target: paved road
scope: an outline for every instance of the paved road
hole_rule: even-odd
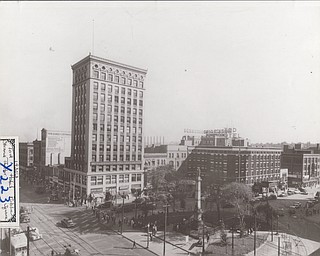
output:
[[[30,255],[34,256],[45,255],[50,255],[52,249],[58,253],[62,253],[66,250],[64,248],[69,245],[80,250],[80,256],[98,255],[102,256],[113,255],[131,255],[129,256],[139,255],[144,256],[155,255],[150,252],[141,248],[132,249],[132,243],[121,236],[107,229],[101,224],[96,219],[89,210],[85,210],[85,207],[74,208],[59,204],[48,204],[45,195],[36,195],[31,187],[22,186],[21,191],[21,204],[33,208],[33,212],[31,213],[29,226],[38,228],[44,239],[30,242]],[[58,223],[65,217],[71,217],[76,224],[75,228],[66,229],[61,227]],[[27,227],[27,224],[23,222],[20,226],[25,231]],[[43,203],[35,203],[39,201]]]

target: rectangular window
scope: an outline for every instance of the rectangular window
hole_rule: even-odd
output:
[[[112,111],[112,106],[110,105],[108,105],[107,110],[108,113],[111,113]]]
[[[121,77],[121,82],[122,84],[126,84],[126,78],[125,77]]]
[[[143,82],[141,80],[139,83],[139,87],[142,88],[143,88]]]
[[[100,107],[100,111],[103,112],[105,111],[105,104],[101,104]]]
[[[114,116],[114,122],[116,122],[117,124],[118,120],[118,116]]]
[[[98,104],[97,103],[93,103],[93,110],[96,110],[94,111],[98,110]]]
[[[134,97],[137,97],[137,90],[134,90]]]
[[[108,93],[112,93],[112,85],[108,85]]]
[[[97,124],[95,123],[93,123],[93,130],[96,131],[97,131]]]
[[[104,142],[104,135],[102,134],[100,134],[100,142]]]
[[[126,145],[126,151],[128,151],[129,153],[130,149],[130,145]]]
[[[142,116],[143,112],[143,110],[141,109],[139,109],[139,115]]]
[[[112,74],[108,74],[108,80],[112,82],[113,80],[113,75]]]
[[[126,142],[129,143],[130,141],[130,136],[126,136]]]
[[[115,76],[115,82],[118,83],[119,83],[119,76]]]
[[[106,178],[106,184],[111,184],[111,175],[107,175]]]
[[[117,135],[114,135],[113,137],[113,141],[116,142],[117,142]]]
[[[130,124],[131,120],[131,118],[129,117],[127,117],[127,123]]]
[[[125,88],[121,88],[121,94],[123,94],[124,95],[126,91],[126,89]]]
[[[120,128],[120,132],[123,133],[124,131],[124,126],[121,126]]]
[[[108,95],[108,102],[109,104],[112,103],[112,95]]]
[[[129,174],[125,174],[124,178],[124,182],[127,183],[129,182]]]
[[[142,98],[143,98],[143,92],[141,91],[139,91],[139,97]]]
[[[136,127],[133,127],[133,134],[136,134]]]
[[[95,134],[92,135],[92,140],[95,141],[97,141],[97,135]]]
[[[116,184],[116,175],[112,175],[111,179],[111,183],[114,184]],[[115,165],[115,167],[116,167],[116,166]]]
[[[132,90],[130,89],[128,89],[128,95],[131,96]]]
[[[131,105],[131,98],[127,98],[127,104],[130,105]]]
[[[93,121],[97,121],[97,115],[98,117],[97,113],[94,113],[93,116]]]
[[[125,175],[121,174],[119,176],[119,183],[124,183],[124,176]]]
[[[96,185],[97,181],[97,177],[95,176],[91,176],[91,185]]]
[[[121,104],[125,104],[125,97],[121,97]]]
[[[130,133],[130,126],[127,126],[126,128],[126,132],[129,133]]]
[[[132,85],[132,79],[128,79],[129,86],[130,85]]]
[[[111,125],[107,125],[107,131],[110,132],[111,132]]]
[[[101,90],[104,91],[105,91],[106,85],[107,84],[101,83]]]
[[[119,97],[117,96],[115,96],[115,103],[119,103]]]
[[[136,174],[132,174],[131,176],[131,180],[132,182],[136,182],[137,179]]]
[[[136,106],[137,106],[137,99],[133,99],[133,105]]]
[[[124,123],[125,119],[125,117],[123,116],[120,117],[121,121],[119,122]]]
[[[94,82],[93,85],[94,90],[98,90],[98,82]]]
[[[143,119],[139,118],[139,125],[142,125],[142,120]]]
[[[125,107],[121,107],[121,114],[125,114]]]
[[[100,121],[104,121],[105,120],[105,116],[106,115],[102,114],[100,116]]]
[[[139,100],[139,106],[143,106],[143,101],[141,100]]]
[[[96,166],[92,166],[91,169],[92,172],[96,172]]]
[[[119,87],[117,86],[115,86],[115,93],[118,94],[119,94]]]
[[[133,110],[133,114],[136,115],[137,113],[137,109],[135,107]]]
[[[133,86],[136,87],[137,87],[138,82],[136,81],[138,80],[134,80],[133,82]]]
[[[115,114],[118,114],[119,110],[119,107],[117,106],[115,106],[114,109]]]
[[[124,142],[124,136],[122,134],[120,137],[120,142]]]
[[[141,174],[137,174],[137,181],[141,181]]]
[[[98,93],[94,92],[96,93],[93,93],[93,100],[96,101],[98,100]]]
[[[105,94],[101,94],[100,96],[100,100],[101,102],[105,102]]]
[[[97,71],[93,71],[93,77],[95,78],[99,78],[99,72]]]
[[[106,73],[102,72],[101,74],[101,78],[102,80],[106,80]]]
[[[106,147],[106,151],[109,152],[111,151],[111,145],[107,145]]]
[[[116,124],[114,127],[114,132],[118,133],[116,132],[118,132],[118,126]]]
[[[103,183],[103,176],[97,176],[97,185],[102,185]]]
[[[112,119],[111,116],[112,115],[107,115],[107,122],[110,123]]]

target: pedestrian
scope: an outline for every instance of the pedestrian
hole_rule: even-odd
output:
[[[51,251],[51,256],[54,256],[54,250]]]
[[[133,245],[132,249],[136,248],[136,243],[134,239],[133,244]]]
[[[206,233],[207,243],[209,242],[210,236],[208,232],[207,235]]]

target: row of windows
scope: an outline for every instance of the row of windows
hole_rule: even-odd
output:
[[[99,79],[107,81],[121,84],[126,85],[142,88],[144,87],[144,83],[143,81],[139,81],[135,79],[123,77],[118,75],[108,74],[104,72],[99,72],[101,71],[94,70],[93,73],[93,78]]]
[[[124,145],[120,145],[119,149],[121,150],[119,151],[124,151],[124,149],[129,152],[131,148],[134,153],[135,151],[136,153],[136,148],[140,153],[142,149],[142,145],[137,145],[139,146],[132,145],[132,147],[130,148],[130,145],[126,145],[125,148]],[[104,144],[100,144],[99,149],[100,152],[103,152],[105,148],[107,152],[110,152],[111,150],[111,146],[112,145],[108,144],[104,147]],[[97,145],[95,144],[92,145],[92,150],[93,152],[97,151]],[[113,151],[117,151],[118,148],[116,143],[115,145],[114,143],[113,147]],[[140,140],[139,142],[141,142]]]
[[[136,108],[131,109],[130,107],[126,107],[127,111],[125,111],[125,107],[123,106],[121,106],[120,109],[120,113],[124,115],[126,112],[129,116],[132,112],[132,114],[137,115],[137,113],[138,113]],[[100,111],[103,113],[105,113],[105,104],[100,104]],[[107,113],[111,114],[112,112],[112,105],[107,105]],[[98,111],[98,105],[97,103],[93,103],[93,111],[96,112]],[[114,106],[114,114],[119,114],[119,108],[118,106]],[[142,117],[143,110],[141,109],[139,109],[139,113]],[[93,113],[96,114],[98,113]]]
[[[120,154],[119,158],[117,154],[113,154],[111,159],[111,154],[107,154],[105,155],[99,155],[99,162],[110,161],[111,161],[112,158],[112,161],[137,161],[135,160],[141,161],[142,159],[142,158],[141,154],[139,154],[137,158],[136,159],[136,155],[132,154],[130,160],[130,155],[126,155]],[[94,153],[92,156],[92,162],[97,162],[97,157]],[[140,151],[137,153],[141,153],[141,151]]]
[[[130,143],[132,139],[132,142],[136,142],[136,136],[131,136],[127,135],[127,136],[122,135],[118,136],[119,135],[113,135],[113,142],[118,142],[118,138],[120,142],[123,142]],[[104,142],[106,136],[106,141],[109,142],[111,142],[111,135],[104,136],[104,134],[100,134],[99,136],[99,140],[100,142]],[[92,136],[92,140],[93,142],[97,142],[97,134],[93,134]],[[142,136],[138,136],[138,143],[142,143]],[[139,128],[139,134],[143,133],[142,132],[141,128]]]
[[[123,133],[126,131],[127,134],[130,134],[131,132],[134,134],[138,133],[137,132],[137,127],[133,126],[131,129],[131,126],[126,126],[126,130],[125,131],[125,126],[121,125],[121,126],[114,125],[113,127],[113,131],[117,133],[118,132]],[[111,132],[112,131],[112,127],[111,124],[107,124],[106,127],[107,132]],[[105,124],[100,124],[100,132],[104,132],[105,130]],[[98,125],[95,123],[93,123],[93,131],[97,131],[97,129]],[[131,122],[131,118],[129,117],[127,117],[127,122],[129,123]],[[139,125],[142,125],[142,119],[139,119]],[[142,142],[142,137],[141,140]]]
[[[116,125],[119,121],[119,116],[115,115],[114,114],[113,120]],[[98,120],[98,115],[99,114],[95,113],[93,115],[93,121],[97,122]],[[111,123],[112,121],[112,115],[107,115],[107,123]],[[137,119],[136,117],[132,117],[132,122],[134,125],[137,124]],[[125,118],[124,116],[120,116],[120,123],[124,123],[125,122]],[[102,114],[100,116],[100,121],[105,121],[105,116],[106,115]],[[127,124],[130,124],[131,122],[131,117],[127,117]],[[140,117],[139,121],[139,125],[142,125],[142,120]],[[117,127],[117,125],[114,126]],[[101,129],[101,126],[100,127]]]
[[[105,83],[101,83],[100,85],[100,87],[98,82],[94,82],[93,85],[94,90],[96,91],[100,88],[103,93],[106,89],[106,87],[109,94],[110,94],[114,91],[115,94],[119,94],[120,92],[119,86],[115,86],[113,87],[112,85],[108,84],[107,88]],[[127,95],[130,96],[131,96],[133,91],[133,96],[136,97],[138,96],[138,90],[134,90],[130,89],[130,88],[121,87],[121,94],[124,95],[125,95],[127,91]],[[143,91],[139,91],[139,97],[142,98],[143,98]]]
[[[131,171],[140,170],[141,170],[141,164],[126,164],[124,165],[107,165],[103,166],[99,165],[96,166],[96,165],[91,166],[91,171],[93,172],[116,171],[129,171],[131,167]]]
[[[117,176],[118,176],[118,183],[129,183],[130,177],[130,175],[128,174],[121,174],[119,175],[106,175],[105,178],[105,184],[117,184]],[[92,185],[103,185],[103,176],[101,175],[99,176],[91,176],[90,183]],[[136,182],[141,181],[142,176],[140,175],[142,174],[131,174],[131,180],[132,182]]]
[[[127,98],[127,102],[125,97],[120,97],[120,103],[122,104],[126,104],[131,105],[132,102],[134,106],[138,106],[138,102],[141,108],[143,105],[143,100],[140,99],[139,101],[136,99]],[[114,101],[117,105],[119,102],[119,96],[114,95],[116,96],[113,97],[112,95],[108,95],[108,103],[112,104],[112,100],[114,97]],[[100,96],[100,102],[103,103],[105,102],[106,98],[104,93],[101,93]],[[99,93],[95,92],[93,94],[93,99],[94,101],[98,101],[98,94]]]
[[[179,158],[181,154],[181,156],[182,158],[186,158],[187,157],[187,153],[182,153],[178,154],[180,153],[176,153],[176,158]],[[173,153],[169,153],[168,156],[170,158],[175,158],[175,154]]]

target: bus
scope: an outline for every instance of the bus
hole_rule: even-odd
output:
[[[10,245],[11,249],[11,255],[14,256],[27,256],[27,238],[25,234],[26,233],[18,233],[20,232],[14,229],[11,229]],[[9,232],[7,229],[5,233],[6,235],[7,245],[9,245]]]

